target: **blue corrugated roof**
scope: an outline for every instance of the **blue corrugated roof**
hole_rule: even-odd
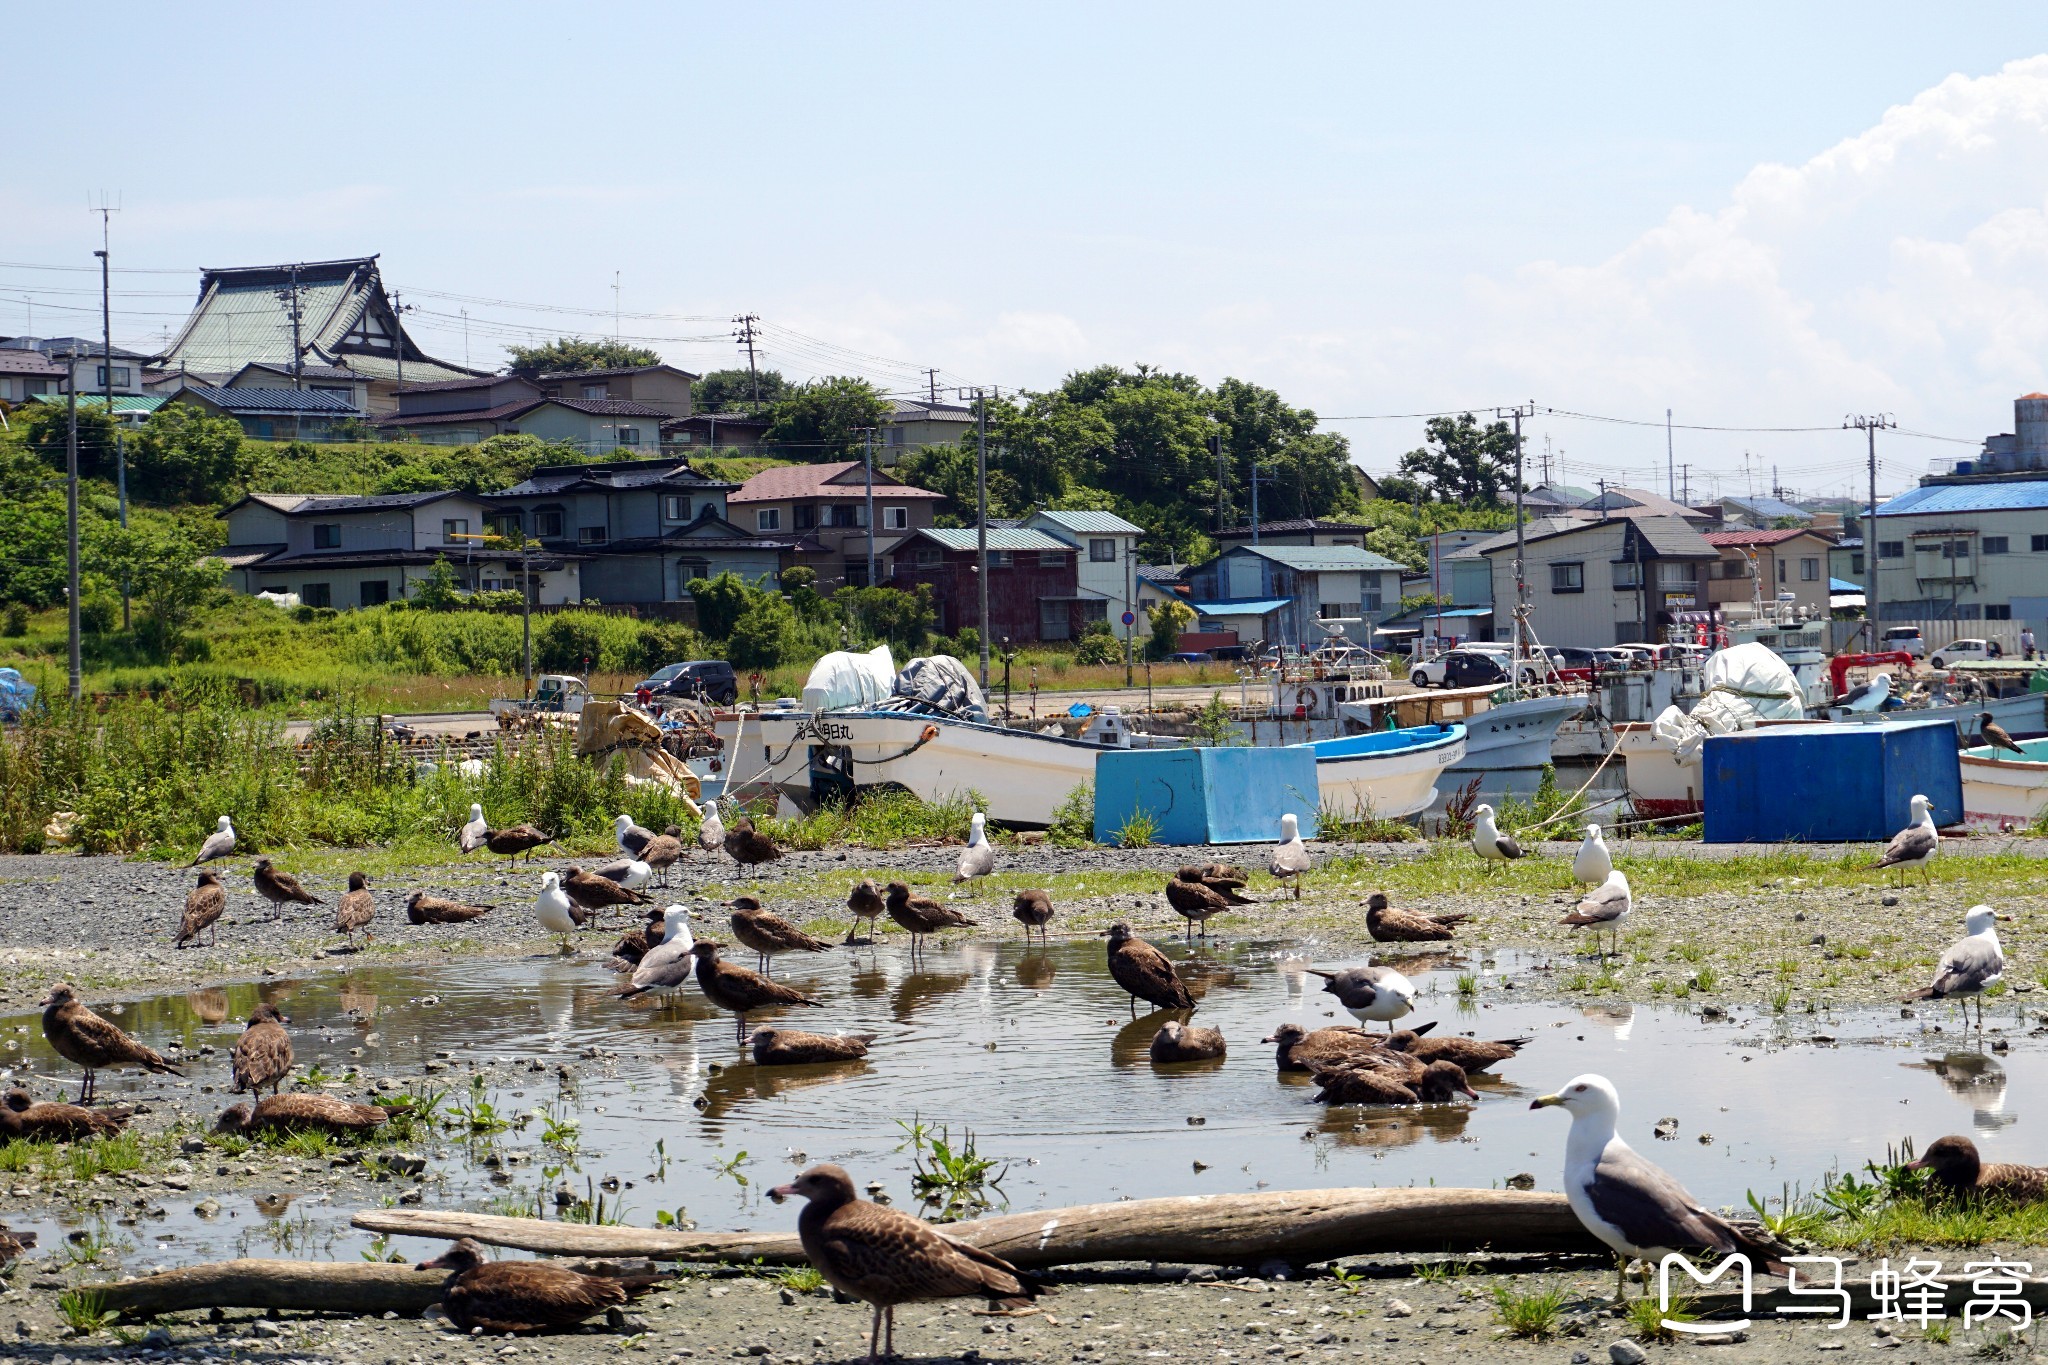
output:
[[[2048,509],[2048,480],[2013,480],[1981,483],[1928,485],[1913,489],[1890,500],[1877,509],[1877,516],[1921,515],[1976,511],[2010,511]]]
[[[1866,589],[1864,584],[1853,582],[1838,578],[1830,578],[1830,594],[1853,593],[1863,593]]]
[[[1265,616],[1290,604],[1294,599],[1290,597],[1274,599],[1250,599],[1237,601],[1196,602],[1191,604],[1198,614],[1209,616]]]

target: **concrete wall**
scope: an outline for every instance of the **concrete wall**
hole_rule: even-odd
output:
[[[2048,628],[2048,619],[2028,615],[2048,593],[2048,548],[2032,549],[2035,537],[2048,535],[2048,515],[2037,509],[1882,516],[1875,518],[1879,547],[1895,544],[1904,550],[1903,558],[1880,554],[1878,565],[1881,620],[1899,622],[1953,617],[1990,623],[2010,618],[2014,627],[2031,622],[2039,636]],[[1950,538],[1968,541],[1969,555],[1954,567],[1969,574],[1970,581],[1948,582],[1949,563],[1931,548]],[[2005,537],[2004,553],[1985,553],[1985,540]]]

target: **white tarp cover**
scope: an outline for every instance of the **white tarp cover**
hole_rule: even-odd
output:
[[[837,651],[822,656],[814,666],[802,691],[806,710],[819,711],[845,708],[870,708],[889,698],[893,693],[898,674],[890,650],[885,644],[865,653]]]
[[[1791,666],[1767,645],[1752,642],[1720,650],[1708,659],[1702,672],[1701,685],[1708,698],[1735,697],[1749,704],[1758,718],[1775,720],[1800,719],[1805,715],[1804,692]]]

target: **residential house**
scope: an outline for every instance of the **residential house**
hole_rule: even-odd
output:
[[[618,400],[660,410],[670,419],[682,419],[692,416],[692,387],[698,376],[666,364],[659,364],[542,374],[537,382],[546,397],[587,401]]]
[[[225,386],[251,362],[272,366],[316,366],[345,370],[364,381],[366,396],[357,406],[377,417],[397,412],[396,390],[406,385],[477,376],[482,372],[428,356],[406,333],[392,299],[382,285],[376,256],[331,261],[203,271],[193,312],[155,363],[157,368],[178,372],[188,381]],[[297,302],[298,326],[293,323],[293,302]]]
[[[1559,515],[1584,506],[1593,501],[1596,496],[1592,491],[1561,483],[1547,481],[1524,490],[1522,501],[1526,513],[1533,517]]]
[[[147,356],[117,346],[109,354],[100,340],[76,337],[40,338],[22,336],[8,338],[0,347],[0,355],[36,355],[57,371],[56,384],[39,392],[62,393],[74,390],[80,394],[105,394],[110,382],[113,395],[142,395],[143,369]],[[48,373],[25,360],[17,360],[0,374],[10,373],[26,377],[49,378]],[[20,396],[33,397],[37,391],[28,391]]]
[[[0,401],[16,406],[38,396],[61,393],[66,369],[31,347],[0,346]]]
[[[1004,639],[1014,644],[1069,641],[1082,634],[1083,618],[1074,547],[1037,529],[991,527],[986,531],[988,554],[989,644],[998,648]],[[977,529],[925,527],[890,546],[891,575],[888,586],[913,593],[921,583],[932,586],[937,612],[936,629],[949,635],[980,626]]]
[[[1347,521],[1303,518],[1261,522],[1255,530],[1249,524],[1211,534],[1220,547],[1227,548],[1239,544],[1252,544],[1286,546],[1346,546],[1362,548],[1365,535],[1373,528],[1367,524]]]
[[[227,544],[218,554],[228,567],[227,586],[242,593],[295,593],[306,606],[346,609],[379,605],[408,597],[441,559],[449,562],[469,589],[518,591],[525,580],[536,605],[574,604],[583,598],[577,556],[554,553],[530,560],[523,570],[518,557],[490,553],[469,537],[485,532],[494,510],[488,500],[453,491],[373,496],[252,493],[222,512],[228,526]]]
[[[775,582],[783,566],[798,554],[824,555],[816,539],[762,536],[727,519],[727,498],[739,486],[713,480],[695,471],[687,460],[666,458],[541,467],[522,483],[489,495],[493,529],[521,534],[545,546],[584,557],[582,586],[585,596],[606,604],[676,604],[685,617],[694,611],[688,583],[730,571],[752,582]]]
[[[2030,393],[2015,401],[2015,432],[1988,437],[1982,451],[1922,480],[1920,486],[1884,502],[1866,522],[1866,538],[1875,542],[1879,620],[1947,620],[2009,623],[2012,636],[2025,624],[2048,636],[2048,394]]]
[[[1613,515],[1617,513],[1634,517],[1666,517],[1680,519],[1699,528],[1712,526],[1720,520],[1719,508],[1705,511],[1684,505],[1645,489],[1609,485],[1602,493],[1579,506],[1577,510],[1582,513]]]
[[[901,456],[930,446],[959,444],[962,438],[975,427],[975,413],[972,407],[922,400],[895,400],[881,430],[876,459],[885,467],[893,467]]]
[[[1859,591],[1867,587],[1865,549],[1861,535],[1848,535],[1838,539],[1829,548],[1829,572],[1832,579],[1858,583]]]
[[[1380,646],[1406,645],[1417,636],[1430,652],[1458,641],[1492,639],[1495,631],[1492,616],[1492,583],[1490,567],[1483,558],[1467,552],[1498,537],[1498,531],[1469,529],[1435,533],[1423,540],[1427,566],[1422,573],[1403,576],[1403,596],[1433,598],[1439,600],[1386,618],[1375,633]]]
[[[1083,599],[1081,610],[1084,631],[1089,622],[1105,621],[1117,638],[1149,636],[1149,625],[1138,613],[1137,572],[1138,544],[1145,534],[1143,528],[1107,511],[1040,511],[1023,520],[1024,527],[1041,531],[1075,548],[1077,557],[1077,588]],[[1121,620],[1126,611],[1135,618],[1129,627]]]
[[[568,444],[591,456],[659,454],[662,423],[670,418],[664,410],[624,399],[548,397],[535,382],[510,374],[443,381],[407,387],[397,392],[398,412],[380,424],[431,444],[472,444],[495,435],[529,434],[551,442]]]
[[[810,537],[825,547],[816,590],[828,593],[844,585],[863,586],[869,583],[868,482],[862,461],[780,466],[761,471],[746,481],[728,500],[734,522],[761,537]],[[884,577],[880,560],[884,544],[894,545],[906,534],[931,526],[942,495],[911,486],[877,469],[873,477],[873,514],[879,525],[875,541],[876,577]]]
[[[665,453],[698,453],[708,456],[722,454],[746,455],[759,451],[771,422],[766,418],[739,412],[694,413],[687,417],[665,420],[661,425],[661,438]]]
[[[221,388],[187,383],[163,397],[163,402],[189,404],[212,415],[233,417],[249,436],[266,439],[319,439],[329,436],[337,427],[362,421],[363,413],[332,393],[290,388]]]
[[[1815,520],[1813,514],[1807,510],[1776,497],[1744,495],[1723,497],[1718,501],[1718,512],[1723,523],[1732,527],[1744,526],[1762,529],[1772,528],[1781,521],[1790,520],[1805,525]]]
[[[1313,647],[1336,635],[1369,646],[1379,621],[1399,606],[1402,565],[1353,545],[1291,546],[1261,544],[1233,546],[1207,564],[1189,569],[1183,577],[1202,632],[1235,630],[1241,639]]]
[[[290,364],[252,362],[231,376],[222,387],[235,388],[301,389],[327,393],[342,399],[359,412],[370,413],[370,381],[356,372],[340,367],[312,363],[302,364],[295,375]],[[146,376],[145,383],[161,386],[164,379],[176,376],[162,376],[152,379]]]
[[[116,422],[124,427],[132,428],[141,426],[164,403],[165,399],[155,394],[133,395],[116,393],[113,397],[112,409]],[[106,406],[106,398],[100,394],[80,394],[76,400],[81,411],[96,410]],[[30,401],[39,404],[63,405],[69,401],[68,396],[51,393],[34,396]]]
[[[1830,579],[1828,560],[1834,541],[1805,528],[1791,529],[1746,529],[1704,533],[1704,539],[1721,554],[1707,585],[1707,605],[1725,615],[1740,617],[1760,602],[1765,612],[1788,599],[1802,617],[1824,619],[1829,615]]]
[[[1543,645],[1592,647],[1662,639],[1661,632],[1676,623],[1677,614],[1703,608],[1705,575],[1721,554],[1686,520],[1673,516],[1614,516],[1604,520],[1542,519],[1524,528],[1524,577],[1531,609],[1530,626]],[[1484,558],[1489,563],[1497,621],[1505,621],[1505,609],[1517,600],[1515,577],[1516,535],[1508,531],[1463,553]]]

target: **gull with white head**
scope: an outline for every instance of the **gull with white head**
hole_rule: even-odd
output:
[[[1301,880],[1313,867],[1311,856],[1299,833],[1297,816],[1292,811],[1281,815],[1281,840],[1272,850],[1269,861],[1269,872],[1277,879],[1292,882],[1294,898],[1298,900],[1302,896]]]
[[[1900,876],[1900,885],[1903,890],[1908,871],[1916,868],[1922,871],[1924,883],[1931,887],[1931,863],[1939,851],[1940,837],[1931,810],[1931,802],[1927,796],[1915,793],[1910,800],[1911,822],[1890,840],[1880,858],[1869,866],[1871,870],[1897,868]]]
[[[1614,869],[1611,854],[1605,843],[1601,825],[1596,822],[1585,825],[1584,837],[1574,857],[1572,868],[1574,878],[1577,882],[1592,886],[1599,886]]]
[[[1952,999],[1959,1001],[1967,1025],[1969,997],[1978,997],[1978,1027],[1982,1028],[1982,993],[2001,980],[2005,961],[1995,922],[2012,917],[1998,913],[1991,906],[1979,904],[1966,913],[1964,937],[1952,943],[1942,954],[1931,985],[1904,996],[1903,1000]]]
[[[576,906],[561,888],[559,874],[550,870],[543,875],[541,889],[534,904],[534,918],[546,932],[557,935],[560,948],[565,953],[571,951],[570,936],[586,922],[589,913]]]
[[[484,818],[480,803],[472,803],[468,821],[459,828],[457,838],[459,851],[466,854],[484,846],[490,832],[490,828]]]
[[[1475,852],[1489,864],[1505,862],[1523,857],[1523,850],[1515,839],[1500,832],[1496,822],[1496,813],[1492,805],[1483,803],[1472,808],[1473,830],[1471,842]]]
[[[959,857],[956,875],[953,881],[955,885],[988,875],[993,871],[995,864],[995,849],[986,836],[986,816],[977,810],[972,817],[968,844],[962,850]]]

